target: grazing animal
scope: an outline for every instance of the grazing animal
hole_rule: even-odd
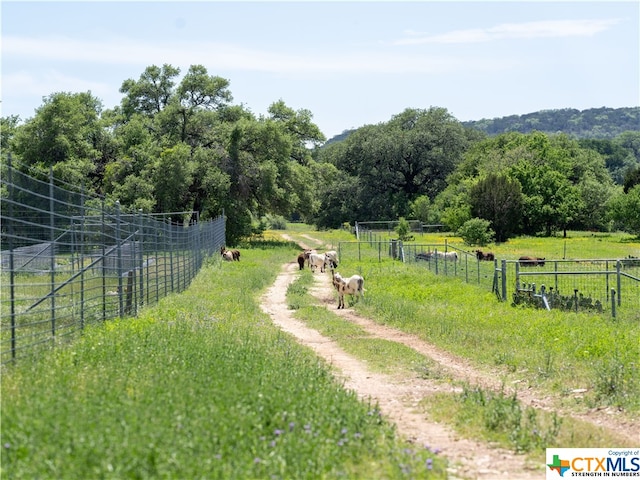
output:
[[[229,261],[239,261],[240,259],[240,254],[239,250],[228,250],[223,246],[221,246],[220,252],[224,260]]]
[[[491,252],[489,252],[485,253],[480,250],[476,250],[476,255],[478,260],[491,261],[495,260],[495,255]]]
[[[305,252],[303,252],[298,255],[297,260],[299,266],[299,270],[303,270],[306,260]]]
[[[344,295],[351,295],[354,299],[358,294],[358,298],[364,295],[364,280],[362,276],[358,275],[354,275],[344,279],[339,273],[335,272],[333,275],[333,284],[338,294],[338,309],[345,309]]]
[[[530,267],[541,266],[541,267],[545,265],[545,258],[543,257],[521,256],[519,259],[519,263],[521,267]]]
[[[444,252],[436,251],[436,256],[445,260],[454,261],[454,262],[458,260],[458,254],[454,251],[448,252]]]
[[[433,253],[431,252],[422,252],[415,255],[416,261],[421,260],[426,261],[430,261],[433,256]]]
[[[304,251],[305,258],[307,266],[311,267],[309,257],[312,253],[316,254],[317,252],[316,250],[312,249],[308,249]]]
[[[320,267],[320,272],[324,273],[325,269],[325,256],[315,253],[309,253],[309,264],[310,268],[314,273]]]
[[[325,269],[328,265],[331,269],[336,269],[338,265],[338,261],[337,252],[332,250],[333,251],[328,251],[324,253],[325,259]]]

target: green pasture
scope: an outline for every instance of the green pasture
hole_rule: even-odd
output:
[[[221,262],[219,256],[212,256],[186,291],[168,296],[154,306],[141,309],[136,317],[89,325],[78,340],[35,357],[2,366],[2,475],[8,478],[362,478],[446,478],[446,462],[424,446],[406,445],[372,404],[364,404],[333,379],[330,368],[275,327],[259,307],[259,296],[272,284],[283,263],[294,261],[301,248],[280,240],[282,233],[322,251],[354,238],[348,231],[315,231],[294,224],[284,232],[266,232],[261,240],[242,245],[242,262]],[[419,266],[387,259],[373,261],[344,256],[338,270],[344,275],[363,274],[367,296],[354,307],[373,320],[406,331],[473,362],[480,369],[498,368],[505,385],[517,381],[520,388],[534,387],[548,394],[563,409],[613,408],[618,416],[634,418],[640,409],[640,324],[637,312],[622,311],[615,320],[606,315],[536,310],[499,302],[485,287],[431,273]],[[534,414],[498,392],[482,392],[469,385],[461,396],[425,399],[425,414],[449,422],[468,436],[479,436],[522,452],[538,452],[544,445],[605,447],[614,441],[600,432],[541,413]],[[316,307],[306,290],[314,278],[306,269],[290,287],[288,300],[301,319],[340,342],[346,350],[383,372],[451,381],[437,365],[408,348],[385,340],[368,338],[360,328],[342,320],[325,307]],[[524,243],[491,246],[495,254],[516,256],[525,251],[548,257],[563,243],[595,258],[620,248],[618,256],[636,255],[639,244],[617,235],[597,237],[584,234],[561,239],[519,239]],[[444,236],[451,245],[456,237]]]
[[[241,262],[222,263],[217,256],[209,261],[186,291],[166,297],[155,306],[144,309],[138,316],[86,327],[81,339],[32,359],[27,358],[2,368],[2,478],[78,479],[97,478],[317,479],[322,478],[446,478],[446,462],[427,448],[404,443],[382,417],[376,405],[359,401],[355,392],[347,391],[332,377],[330,367],[275,327],[258,306],[259,296],[272,284],[282,264],[296,257],[298,249],[289,244],[265,241],[251,247],[244,245]]]
[[[366,300],[355,305],[358,310],[379,322],[419,336],[453,353],[472,360],[480,366],[501,366],[506,378],[518,379],[529,385],[555,392],[566,402],[574,402],[571,390],[587,388],[589,392],[580,401],[591,407],[611,405],[633,412],[640,411],[640,312],[622,308],[615,320],[605,314],[539,310],[525,307],[515,307],[509,302],[499,302],[491,291],[482,286],[466,283],[458,278],[436,275],[417,264],[407,264],[384,257],[381,261],[359,260],[350,256],[342,256],[338,270],[344,277],[357,273],[365,278]],[[625,245],[627,250],[619,251],[620,255],[633,255],[633,249],[640,244],[631,242],[623,235],[607,237],[575,235],[581,246],[588,238],[594,246],[582,246],[584,254],[613,250],[601,247],[604,238],[612,245]],[[535,247],[544,256],[555,248],[556,239],[535,238]],[[346,241],[353,238],[347,231],[332,232],[331,242],[338,242],[336,234]],[[532,250],[522,238],[519,250]],[[324,239],[324,232],[313,232],[317,238]],[[545,246],[543,240],[548,240],[552,246]]]
[[[362,314],[384,324],[412,334],[471,361],[479,369],[498,370],[504,386],[518,385],[519,389],[536,388],[544,396],[554,399],[558,410],[579,412],[591,409],[611,408],[621,417],[635,418],[640,408],[640,383],[639,378],[640,328],[637,313],[613,319],[606,315],[540,310],[513,306],[500,302],[482,286],[468,284],[457,278],[437,276],[419,266],[386,259],[374,262],[342,257],[338,270],[344,275],[359,273],[365,277],[366,298],[352,304]],[[605,430],[586,423],[522,406],[512,397],[501,392],[483,391],[476,386],[465,385],[462,395],[435,395],[424,400],[425,414],[439,421],[449,423],[463,435],[498,443],[515,451],[528,454],[532,462],[543,462],[545,447],[604,447],[624,442]],[[323,306],[318,306],[307,292],[314,275],[304,270],[296,281],[289,286],[288,302],[301,320],[339,343],[346,351],[366,361],[370,367],[389,374],[416,376],[449,383],[453,381],[439,365],[408,348],[391,341],[372,338],[360,327],[345,321]],[[324,232],[315,232],[321,239]]]

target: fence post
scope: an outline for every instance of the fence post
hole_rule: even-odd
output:
[[[616,294],[616,290],[612,288],[611,291],[611,299],[612,317],[615,318],[616,318],[616,303],[615,298]]]
[[[50,167],[49,178],[49,206],[50,228],[50,284],[51,294],[50,292],[51,300],[50,306],[51,316],[51,329],[52,337],[55,338],[56,330],[55,305],[55,249],[54,245],[55,239],[55,213],[54,215],[55,205],[54,200],[53,167]]]
[[[124,313],[123,292],[124,292],[122,279],[123,275],[122,252],[121,225],[121,213],[119,200],[116,200],[115,204],[116,208],[116,232],[115,239],[116,237],[117,259],[118,285],[119,309],[119,317],[124,317]]]
[[[139,222],[138,228],[139,250],[139,262],[140,267],[139,274],[139,293],[138,302],[142,307],[145,303],[144,298],[145,291],[144,284],[144,278],[143,274],[144,270],[144,240],[143,213],[142,209],[139,209],[139,216],[138,214]]]
[[[106,321],[107,310],[106,281],[106,264],[105,266],[106,258],[106,241],[105,216],[105,202],[104,198],[101,198],[101,254],[102,260],[101,264],[102,266],[101,270],[102,282],[102,318],[103,322]]]
[[[502,295],[503,301],[506,301],[507,297],[507,264],[505,259],[501,260],[502,266]],[[517,263],[516,265],[516,271],[517,273]],[[516,273],[516,278],[517,279],[518,278]],[[517,284],[517,280],[516,280],[516,284]]]
[[[80,299],[81,306],[80,309],[80,327],[81,331],[84,330],[85,318],[85,285],[84,262],[84,251],[85,239],[84,235],[85,225],[84,190],[84,183],[82,186],[80,197],[80,214],[81,218],[80,231],[80,244],[78,250],[79,258],[78,256],[79,264],[79,268],[81,269],[80,286],[81,284]]]
[[[11,152],[9,153],[7,162],[8,164],[8,197],[10,201],[8,202],[9,218],[3,220],[8,224],[7,228],[8,236],[9,262],[10,288],[10,299],[11,303],[10,310],[11,348],[11,357],[15,361],[16,353],[16,314],[15,310],[16,300],[15,292],[14,251],[13,245],[14,231],[14,213],[13,208],[14,192],[12,160]]]
[[[618,306],[621,306],[621,261],[617,259],[616,264],[617,288]]]

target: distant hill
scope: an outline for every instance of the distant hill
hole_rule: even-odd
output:
[[[514,115],[498,118],[461,122],[464,126],[482,131],[491,136],[509,132],[529,133],[533,131],[539,131],[547,133],[563,133],[579,139],[611,139],[626,131],[640,131],[640,107],[616,108],[601,107],[584,110],[570,109],[544,110],[522,115]],[[325,145],[344,140],[356,129],[352,129],[335,136],[328,140]]]
[[[523,115],[515,115],[499,118],[462,122],[464,126],[480,130],[491,136],[509,132],[529,133],[533,131],[539,131],[547,133],[564,133],[570,136],[581,139],[611,139],[626,131],[640,131],[640,107],[618,108],[609,108],[604,107],[584,110],[571,109],[545,110]]]

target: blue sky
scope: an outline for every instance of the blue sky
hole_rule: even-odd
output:
[[[55,92],[90,92],[103,101],[104,108],[114,108],[122,99],[119,89],[124,79],[138,79],[148,65],[171,64],[185,73],[190,65],[204,65],[209,74],[229,79],[234,104],[241,104],[257,115],[265,115],[270,104],[281,99],[292,109],[308,109],[327,139],[351,128],[384,122],[407,108],[444,107],[459,121],[523,114],[546,109],[640,106],[640,1],[608,2],[428,1],[395,2],[290,1],[228,2],[111,1],[39,2],[2,0],[2,67],[1,78],[2,116],[19,115],[23,121],[33,116],[45,97]]]

